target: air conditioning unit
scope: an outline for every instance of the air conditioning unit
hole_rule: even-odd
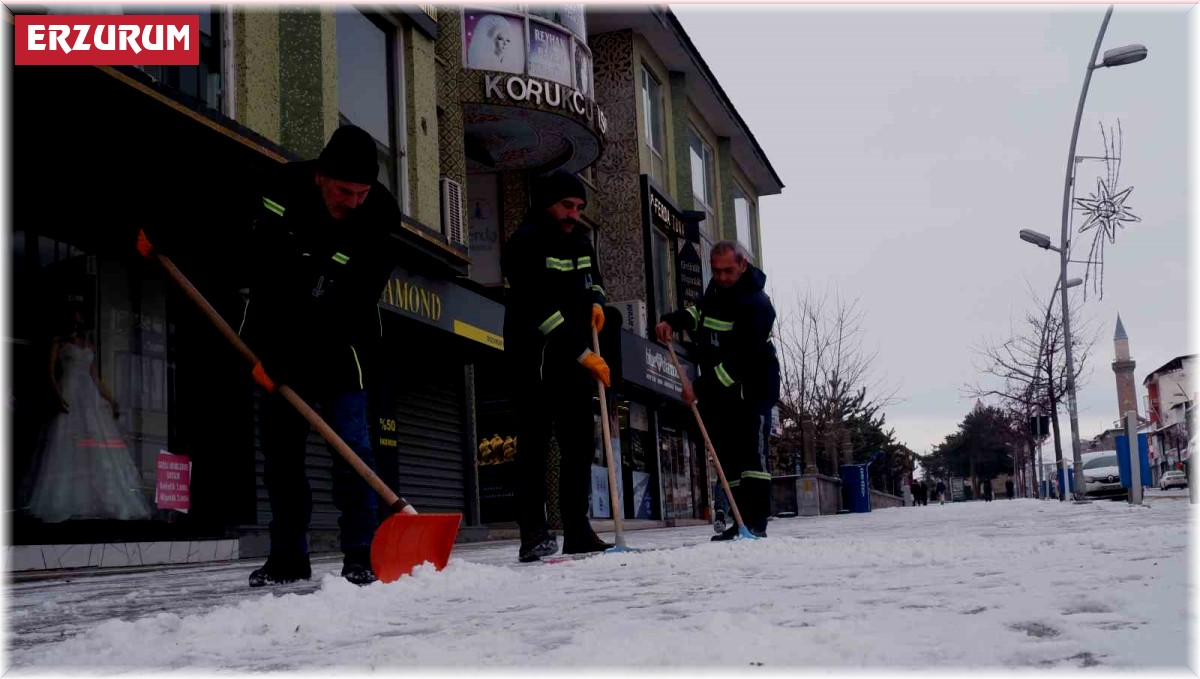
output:
[[[612,302],[608,304],[614,307],[623,315],[623,328],[643,338],[648,338],[647,311],[645,300],[637,300]]]
[[[447,178],[442,178],[440,183],[441,189],[441,201],[442,227],[443,233],[449,243],[467,247],[467,240],[465,222],[465,216],[462,185],[457,182]]]

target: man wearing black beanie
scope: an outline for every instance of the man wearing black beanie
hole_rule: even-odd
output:
[[[516,463],[519,478],[517,499],[521,541],[518,557],[521,562],[535,561],[558,551],[557,540],[549,533],[546,512],[546,469],[551,435],[558,441],[560,456],[560,514],[564,531],[563,553],[598,552],[613,546],[602,541],[590,527],[588,508],[595,430],[593,407],[597,379],[610,386],[609,365],[590,349],[592,329],[603,329],[605,296],[596,254],[578,218],[587,201],[586,187],[576,176],[560,171],[533,182],[531,206],[523,223],[505,244],[501,264],[506,286],[505,349],[517,393],[518,427]]]
[[[379,182],[376,143],[366,131],[354,126],[341,126],[333,135],[317,160],[285,164],[265,187],[254,228],[249,297],[240,333],[260,357],[269,380],[259,379],[270,392],[271,382],[287,384],[309,403],[319,404],[323,417],[369,468],[375,468],[369,433],[364,375],[369,374],[369,354],[383,333],[376,307],[396,261],[389,231],[398,228],[402,216],[394,196]],[[249,575],[251,588],[311,578],[307,537],[313,502],[304,466],[310,425],[278,394],[263,392],[260,408],[261,441],[265,459],[265,478],[271,510],[270,553],[266,564]],[[377,523],[377,498],[368,485],[338,454],[332,457],[333,499],[339,511],[340,544],[345,555],[342,576],[362,586],[375,580],[368,553]]]

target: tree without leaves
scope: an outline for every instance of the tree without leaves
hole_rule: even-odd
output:
[[[775,335],[781,366],[781,425],[784,431],[776,450],[774,470],[789,473],[801,471],[804,464],[802,448],[804,418],[811,418],[820,471],[835,474],[840,460],[836,452],[827,449],[827,435],[832,433],[840,444],[842,430],[848,431],[856,460],[861,461],[877,450],[884,450],[886,458],[879,466],[879,486],[899,486],[881,477],[889,470],[911,469],[911,451],[894,441],[894,430],[885,430],[885,417],[880,410],[895,401],[895,389],[888,389],[882,380],[872,377],[875,353],[863,349],[863,312],[857,300],[847,301],[835,289],[827,288],[823,293],[810,290],[796,295],[792,309],[777,315]]]
[[[978,371],[993,379],[992,384],[986,387],[979,384],[967,385],[963,391],[975,398],[997,397],[1012,416],[1021,416],[1027,423],[1029,417],[1039,413],[1051,416],[1056,461],[1061,466],[1063,451],[1063,441],[1058,412],[1066,391],[1067,373],[1064,349],[1065,345],[1060,305],[1056,304],[1057,294],[1052,295],[1049,302],[1043,303],[1031,292],[1038,308],[1026,314],[1020,325],[1009,338],[999,343],[987,343],[974,349],[983,362],[976,366]],[[1087,322],[1080,321],[1076,306],[1072,311],[1072,326],[1076,329],[1071,339],[1075,368],[1075,382],[1078,387],[1085,382],[1090,365],[1091,350],[1099,334],[1090,330]],[[1020,449],[1032,456],[1035,439],[1027,432],[1019,443]]]

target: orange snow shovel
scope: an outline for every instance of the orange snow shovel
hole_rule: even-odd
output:
[[[137,248],[145,258],[157,261],[169,275],[233,345],[253,366],[252,374],[257,382],[269,391],[275,391],[288,401],[375,491],[395,513],[386,519],[376,530],[371,548],[372,568],[381,582],[391,582],[412,571],[417,566],[427,561],[432,562],[437,570],[444,568],[452,550],[461,520],[461,514],[419,514],[384,483],[319,415],[287,385],[274,383],[267,375],[259,359],[168,257],[156,251],[143,231],[139,230]]]

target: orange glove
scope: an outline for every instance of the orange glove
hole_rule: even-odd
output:
[[[591,318],[591,326],[598,332],[602,331],[604,323],[604,314],[602,306],[598,304],[593,304]]]
[[[588,370],[592,373],[595,378],[607,387],[611,387],[610,374],[610,370],[606,362],[597,354],[588,349],[579,359],[579,362]]]

